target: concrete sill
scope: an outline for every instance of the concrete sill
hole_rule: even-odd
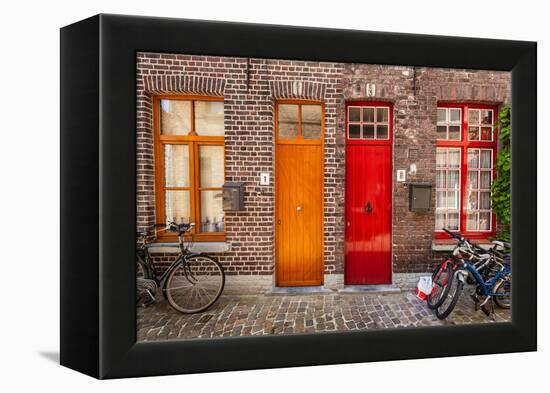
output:
[[[452,251],[457,246],[457,242],[453,240],[443,240],[432,240],[432,251]],[[494,246],[489,240],[485,239],[481,239],[477,240],[470,241],[484,249],[488,250]]]
[[[200,252],[209,253],[221,253],[226,252],[231,250],[231,244],[227,242],[194,242],[190,248],[190,251],[198,253]],[[176,243],[152,243],[148,246],[150,253],[177,253],[179,250],[179,245]]]

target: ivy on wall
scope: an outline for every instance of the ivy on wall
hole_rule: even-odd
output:
[[[511,208],[510,191],[511,169],[510,142],[511,135],[510,116],[510,105],[505,105],[500,112],[496,127],[500,128],[500,139],[501,145],[497,157],[497,176],[492,185],[492,207],[493,211],[497,216],[499,224],[498,229],[498,237],[503,240],[510,241]]]

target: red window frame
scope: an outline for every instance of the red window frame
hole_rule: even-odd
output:
[[[491,149],[493,151],[492,158],[492,182],[496,177],[497,135],[496,123],[498,111],[498,107],[494,105],[459,103],[438,103],[437,108],[458,108],[462,110],[461,119],[461,136],[460,140],[436,140],[436,148],[460,148],[461,161],[460,168],[460,197],[459,206],[460,216],[459,231],[464,235],[470,238],[479,239],[496,236],[496,217],[491,208],[491,231],[466,231],[467,218],[466,201],[467,196],[468,152],[469,148]],[[492,141],[468,141],[468,109],[484,109],[493,111],[493,122]],[[434,238],[439,239],[446,239],[449,237],[444,231],[435,230]]]
[[[348,101],[345,106],[345,130],[346,142],[347,144],[366,145],[393,145],[393,103],[384,101]],[[349,124],[349,120],[348,116],[350,107],[359,107],[363,108],[370,107],[377,108],[383,107],[388,108],[388,139],[373,139],[353,138],[349,138],[349,134],[348,130]],[[361,122],[361,124],[367,123],[370,124],[370,122]]]

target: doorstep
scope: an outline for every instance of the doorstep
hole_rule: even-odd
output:
[[[265,292],[264,295],[268,296],[271,295],[298,295],[321,294],[325,294],[334,293],[332,290],[328,289],[323,286],[299,286],[295,287],[272,287],[271,290]]]
[[[338,293],[347,294],[356,294],[360,293],[369,294],[385,294],[400,293],[401,289],[395,285],[391,284],[386,285],[347,285],[342,289],[338,290]]]

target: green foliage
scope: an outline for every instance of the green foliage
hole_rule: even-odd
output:
[[[511,175],[510,170],[511,166],[510,145],[511,132],[510,117],[510,106],[506,105],[502,109],[499,114],[498,120],[496,125],[500,130],[499,135],[501,143],[499,147],[499,151],[497,157],[497,176],[492,185],[492,207],[493,211],[497,216],[499,223],[498,237],[503,240],[510,240],[511,209],[510,190],[510,185]]]

